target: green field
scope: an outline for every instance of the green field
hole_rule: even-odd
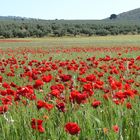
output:
[[[0,140],[140,140],[140,68],[140,36],[136,35],[129,35],[125,36],[88,37],[82,37],[70,38],[66,37],[60,38],[33,38],[0,40],[0,122]]]
[[[58,38],[58,37],[38,38],[34,38],[16,39],[19,40],[30,40],[30,42],[15,42],[9,43],[3,42],[5,43],[0,42],[0,48],[7,47],[78,47],[78,46],[82,47],[89,46],[104,47],[110,46],[108,47],[119,46],[139,46],[140,44],[140,35],[120,35],[118,36],[104,36],[96,37],[98,36],[88,37],[75,37],[77,38],[71,37],[62,37]]]

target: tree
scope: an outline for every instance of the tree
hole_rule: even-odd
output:
[[[84,27],[81,31],[81,33],[85,34],[89,36],[92,36],[93,34],[93,33],[92,29]]]
[[[101,36],[105,36],[110,34],[111,33],[107,30],[102,28],[96,31],[96,35]]]
[[[65,36],[66,34],[66,30],[62,28],[58,29],[53,31],[55,37],[56,36],[61,37],[61,36]]]
[[[116,19],[117,17],[117,15],[115,14],[111,14],[110,17],[110,19]]]

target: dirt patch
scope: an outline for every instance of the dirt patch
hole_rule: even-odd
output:
[[[0,43],[10,43],[14,42],[12,43],[17,42],[31,42],[31,40],[22,40],[10,39],[0,39]]]

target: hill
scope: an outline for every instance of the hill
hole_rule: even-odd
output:
[[[126,12],[119,14],[118,17],[119,19],[128,20],[140,20],[140,8],[139,8]]]
[[[35,37],[58,36],[56,37],[65,36],[99,36],[112,35],[116,35],[125,34],[123,35],[130,34],[140,34],[140,8],[133,10],[116,15],[114,14],[116,18],[114,19],[107,18],[102,20],[66,20],[62,19],[48,20],[21,17],[11,16],[4,17],[0,16],[0,38],[18,38],[31,37]]]
[[[41,21],[53,23],[55,22],[62,23],[73,23],[77,24],[82,23],[87,23],[92,24],[96,22],[96,23],[100,22],[104,21],[103,22],[107,21],[117,21],[121,22],[126,21],[124,22],[130,21],[139,22],[140,20],[140,8],[136,8],[138,9],[134,9],[126,12],[121,13],[115,16],[117,17],[113,18],[112,19],[112,20],[109,18],[111,17],[106,18],[102,20],[75,20],[77,19],[73,20],[58,19],[50,20],[43,19],[29,18],[25,17],[13,16],[0,16],[0,21],[4,20],[5,21],[7,20],[10,21],[8,20],[13,21],[25,21],[23,22],[28,21]],[[114,15],[116,14],[114,13],[113,13]]]
[[[115,19],[117,21],[140,21],[140,8],[139,8],[125,12],[121,13],[115,16],[117,17],[113,18],[112,17],[113,21]],[[108,18],[107,19],[111,20],[110,18],[111,16]]]

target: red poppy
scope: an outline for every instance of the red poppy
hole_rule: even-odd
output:
[[[52,90],[57,89],[62,92],[64,90],[64,86],[61,84],[56,84],[58,85],[53,85],[49,88]]]
[[[129,89],[124,92],[125,95],[131,97],[132,99],[135,95],[135,92],[132,90]]]
[[[0,95],[4,96],[8,93],[7,92],[6,90],[0,90]]]
[[[44,76],[43,75],[42,80],[47,83],[48,81],[49,83],[52,79],[52,75],[48,74],[50,75]]]
[[[95,100],[92,104],[93,107],[96,108],[101,105],[101,101]]]
[[[140,56],[139,55],[136,59],[136,60],[140,60]]]
[[[44,101],[40,100],[38,100],[37,103],[37,108],[40,109],[44,107],[45,105]]]
[[[132,107],[131,103],[128,102],[126,105],[127,109],[132,109]]]
[[[43,81],[38,79],[38,80],[35,81],[34,88],[38,89],[39,88],[43,86],[44,85]]]
[[[75,90],[71,92],[70,95],[70,100],[74,102],[76,98],[77,94],[79,94],[79,92]]]
[[[58,103],[57,102],[56,107],[57,107],[59,111],[65,112],[65,104],[62,102]]]
[[[9,95],[7,96],[6,96],[2,98],[1,99],[3,105],[11,105],[12,103],[12,97],[13,96]]]
[[[32,86],[28,85],[25,87],[19,87],[15,95],[16,96],[23,96],[31,100],[35,100],[36,99],[36,95],[35,94]]]
[[[11,81],[10,86],[16,88],[17,86],[13,81],[12,83]]]
[[[38,130],[38,131],[42,133],[46,131],[45,130],[42,125],[43,121],[44,120],[38,120],[33,118],[31,122],[31,125],[32,129]]]
[[[110,100],[108,99],[112,96],[108,93],[107,93],[103,95],[103,98],[106,100]]]
[[[119,132],[119,128],[118,125],[114,125],[113,128],[114,132],[118,133]]]
[[[59,97],[60,93],[61,92],[57,89],[53,89],[50,94],[56,97]]]
[[[0,83],[2,83],[3,78],[4,77],[0,76]]]
[[[15,91],[9,88],[6,90],[8,95],[13,95],[14,96],[15,95]]]
[[[82,92],[84,93],[79,93],[77,94],[75,99],[78,104],[85,103],[86,99],[88,96],[86,92]]]
[[[49,112],[54,106],[52,104],[45,103],[45,107]]]
[[[37,103],[37,107],[38,109],[45,108],[49,111],[53,108],[53,105],[51,104],[49,104],[41,100],[38,100]]]
[[[10,85],[7,83],[5,81],[2,85],[3,87],[7,89],[8,88],[10,88]]]
[[[83,90],[86,91],[92,91],[93,87],[92,84],[88,83],[83,85]]]
[[[86,79],[88,81],[92,81],[93,83],[96,79],[96,76],[93,74],[91,74],[87,76]]]
[[[80,129],[81,130],[77,123],[72,122],[68,122],[65,126],[65,131],[70,134],[73,135],[80,133]]]
[[[124,98],[120,99],[119,100],[117,99],[113,99],[113,101],[116,105],[120,105],[124,103]]]
[[[0,106],[0,114],[3,114],[8,111],[8,105],[2,105],[4,106]]]
[[[126,94],[125,96],[124,92],[120,91],[116,93],[115,92],[114,98],[122,99],[126,98]]]
[[[61,80],[64,82],[71,80],[72,76],[70,75],[66,75],[64,74],[60,76]]]

